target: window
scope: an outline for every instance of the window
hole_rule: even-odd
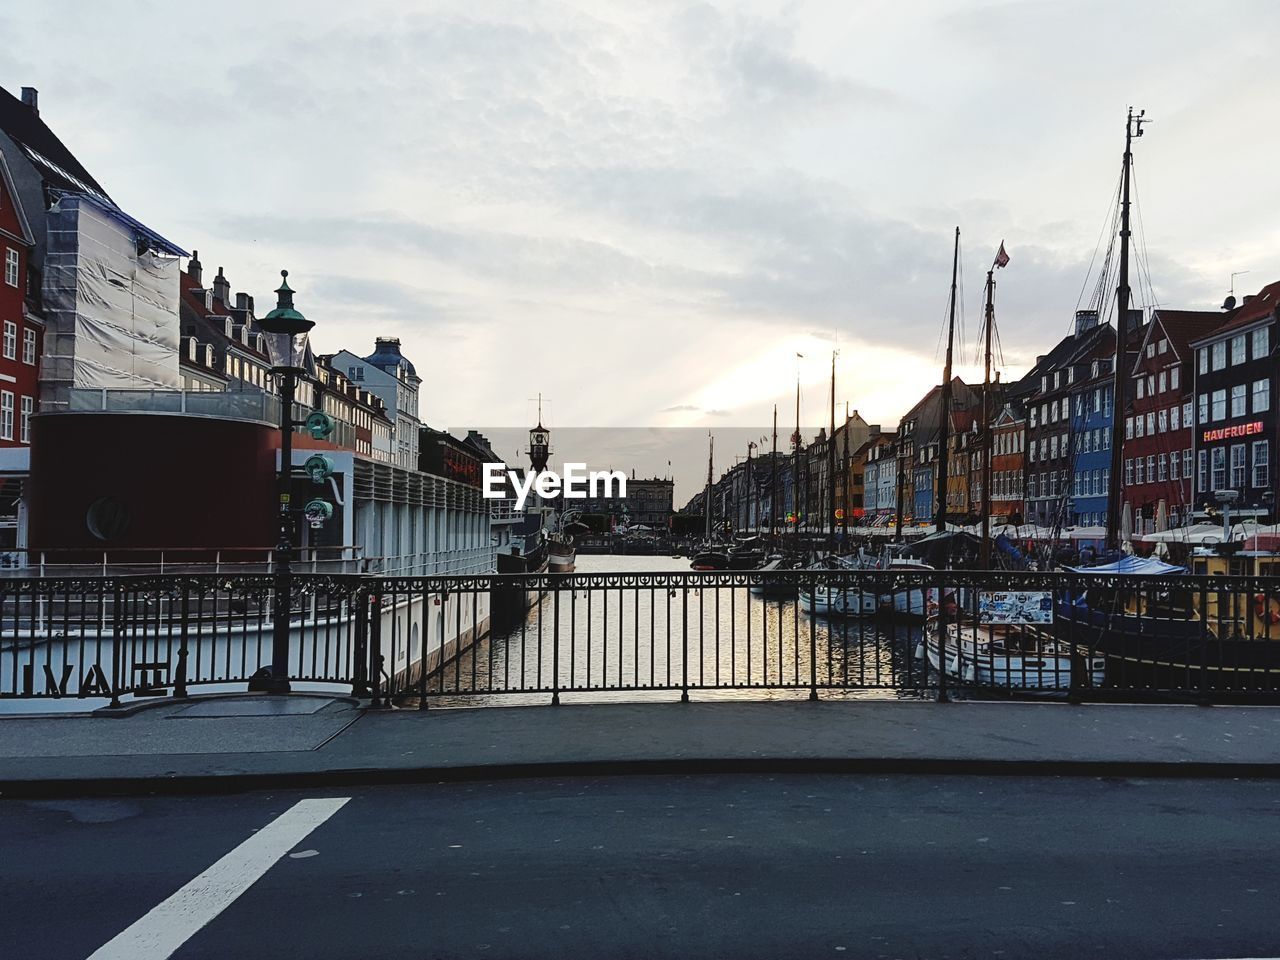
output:
[[[1059,439],[1057,435],[1054,435],[1051,439],[1050,445],[1051,457],[1055,459],[1059,456]]]
[[[1267,356],[1269,349],[1269,327],[1262,327],[1252,332],[1252,351],[1253,359],[1257,360]]]
[[[36,330],[29,329],[24,329],[23,342],[23,363],[29,365],[34,365],[36,362]]]
[[[1158,375],[1157,382],[1157,393],[1164,393],[1167,389],[1167,375],[1165,371],[1161,371]]]
[[[20,439],[22,443],[30,444],[30,420],[33,413],[34,403],[34,398],[30,396],[22,396],[20,403]]]
[[[1170,388],[1175,390],[1179,388],[1180,384],[1180,366],[1176,365],[1169,368],[1169,384]]]
[[[1167,458],[1166,454],[1162,453],[1158,455],[1157,463],[1158,471],[1158,480],[1164,482],[1167,478]]]
[[[12,321],[5,320],[3,328],[3,355],[5,359],[16,360],[17,352],[17,325]]]
[[[1144,428],[1145,418],[1141,415],[1139,415],[1134,418],[1134,438],[1141,438],[1145,435]]]
[[[1167,411],[1163,409],[1157,412],[1157,429],[1159,433],[1163,433],[1167,432],[1168,428]]]
[[[1211,491],[1226,489],[1226,448],[1221,446],[1211,450]]]
[[[1148,480],[1148,482],[1156,482],[1156,476],[1155,455],[1150,455],[1146,457],[1146,469]]]
[[[1036,462],[1036,455],[1037,445],[1033,442],[1030,446],[1028,452],[1029,462],[1033,464]]]
[[[1135,459],[1135,484],[1138,485],[1145,483],[1145,466],[1143,458],[1140,457]]]
[[[1246,480],[1246,449],[1244,444],[1235,444],[1230,447],[1230,484],[1233,489],[1243,490]]]
[[[1213,391],[1211,399],[1212,415],[1212,420],[1217,421],[1222,420],[1226,418],[1226,389]]]
[[[1187,448],[1183,450],[1182,457],[1183,462],[1182,469],[1183,478],[1189,481],[1192,479],[1192,448]]]
[[[6,248],[5,271],[5,280],[6,284],[12,287],[19,287],[19,256],[18,251],[12,248]]]
[[[1181,454],[1177,450],[1169,455],[1169,461],[1168,465],[1169,473],[1169,479],[1173,481],[1179,480],[1179,470]]]
[[[1033,428],[1037,426],[1037,409],[1033,406],[1029,412],[1029,426]]]
[[[1180,407],[1175,405],[1168,410],[1169,424],[1169,430],[1177,432],[1180,428]]]
[[[1198,349],[1197,354],[1198,373],[1203,374],[1208,373],[1208,348],[1203,347]]]
[[[1269,380],[1263,379],[1254,382],[1252,386],[1252,409],[1255,414],[1269,409]]]
[[[1168,352],[1169,345],[1167,339],[1163,338],[1158,341],[1157,352],[1159,354],[1164,354]]]
[[[1211,370],[1216,371],[1226,368],[1226,340],[1214,343],[1211,348]]]
[[[1231,386],[1231,415],[1233,418],[1242,417],[1247,414],[1247,406],[1246,387],[1243,383]]]
[[[1197,486],[1200,492],[1208,492],[1207,473],[1207,451],[1199,450],[1197,457]]]
[[[9,391],[2,391],[0,395],[0,439],[13,440],[14,414],[14,394]]]
[[[1265,440],[1252,443],[1252,487],[1257,488],[1266,488],[1269,484],[1269,441]]]
[[[1145,416],[1146,422],[1146,432],[1148,436],[1154,436],[1156,432],[1155,429],[1155,414],[1149,411]]]
[[[1150,373],[1147,377],[1147,391],[1149,396],[1156,396],[1156,376]]]
[[[1124,462],[1124,482],[1126,486],[1131,486],[1133,483],[1133,461],[1127,458]]]
[[[1192,403],[1189,401],[1183,404],[1182,420],[1185,427],[1189,429],[1193,426],[1192,407]]]
[[[1208,394],[1203,393],[1198,396],[1198,422],[1203,425],[1209,422],[1209,401]]]
[[[1247,362],[1247,352],[1246,339],[1244,334],[1240,334],[1231,338],[1230,344],[1231,348],[1231,365],[1237,365]]]
[[[1110,430],[1104,430],[1102,433],[1102,445],[1101,449],[1108,450],[1111,448],[1111,435]]]
[[[1136,390],[1136,398],[1140,400],[1144,398],[1145,378],[1141,377],[1137,377]]]

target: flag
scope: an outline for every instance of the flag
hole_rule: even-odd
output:
[[[1011,259],[1005,249],[1003,240],[996,255],[994,262],[995,267],[1000,268],[1006,267]]]

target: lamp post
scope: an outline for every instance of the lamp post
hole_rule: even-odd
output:
[[[293,405],[297,382],[306,371],[295,364],[295,341],[313,328],[314,324],[293,307],[293,292],[287,282],[288,270],[281,270],[282,282],[277,291],[277,306],[258,322],[263,331],[274,336],[268,337],[274,364],[269,373],[279,378],[281,395],[280,416],[281,444],[280,465],[277,477],[278,519],[277,561],[274,584],[271,678],[268,693],[281,694],[290,692],[288,672],[292,582],[292,563],[294,547],[294,520],[291,500]]]

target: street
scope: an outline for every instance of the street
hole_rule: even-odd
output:
[[[790,776],[616,777],[134,799],[7,801],[0,805],[5,868],[0,878],[0,935],[6,956],[67,960],[101,957],[253,958],[462,957],[1089,957],[1148,958],[1264,957],[1280,954],[1275,908],[1280,883],[1280,783],[1270,781],[794,775]]]

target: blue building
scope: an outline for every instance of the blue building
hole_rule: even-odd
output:
[[[1068,522],[1077,526],[1104,526],[1107,518],[1107,507],[1112,450],[1111,446],[1114,405],[1112,372],[1115,340],[1113,327],[1102,325],[1102,334],[1086,353],[1072,358],[1072,405],[1071,436],[1073,472]]]

